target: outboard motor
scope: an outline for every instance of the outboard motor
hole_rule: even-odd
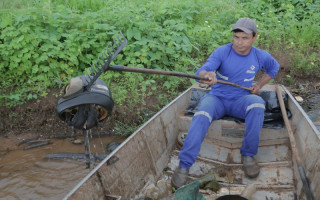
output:
[[[74,128],[84,130],[88,130],[92,128],[102,121],[110,115],[114,105],[109,88],[108,87],[105,82],[98,78],[88,89],[84,90],[88,83],[88,76],[77,76],[79,77],[72,78],[70,82],[66,85],[64,91],[64,95],[58,102],[56,107],[56,111],[60,119],[66,122],[69,126],[73,126]]]

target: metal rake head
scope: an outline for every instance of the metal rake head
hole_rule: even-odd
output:
[[[108,69],[108,67],[112,61],[119,53],[125,46],[127,44],[127,40],[124,35],[120,31],[121,38],[119,38],[119,34],[115,40],[113,37],[113,43],[112,43],[107,46],[107,50],[104,53],[104,55],[99,57],[96,63],[93,64],[90,68],[90,73],[88,76],[89,81],[86,87],[86,89],[89,89],[97,79],[100,75]]]

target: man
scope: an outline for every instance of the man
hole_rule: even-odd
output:
[[[195,161],[203,141],[210,125],[213,121],[221,118],[226,115],[244,119],[246,127],[244,137],[240,151],[245,175],[252,179],[258,176],[260,169],[254,158],[257,153],[259,142],[259,135],[263,124],[264,118],[265,102],[259,95],[261,88],[276,75],[279,69],[279,63],[268,53],[252,46],[257,38],[257,28],[255,22],[248,18],[242,18],[237,21],[232,30],[233,34],[233,43],[228,44],[220,47],[213,52],[203,66],[197,70],[196,74],[200,76],[207,77],[208,81],[199,81],[212,86],[210,92],[201,99],[197,112],[195,113],[182,149],[179,155],[180,162],[178,167],[172,177],[172,183],[174,187],[178,188],[186,184],[189,169]],[[246,90],[228,85],[217,83],[217,80],[223,80],[235,83],[252,89],[251,94]],[[265,73],[258,83],[252,84],[256,75],[260,70],[265,70]]]

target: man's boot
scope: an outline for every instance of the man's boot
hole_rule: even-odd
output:
[[[253,156],[242,156],[241,161],[242,159],[243,167],[244,171],[246,176],[250,178],[255,178],[259,175],[260,169],[259,165],[258,165]]]
[[[176,188],[177,189],[186,184],[187,183],[188,173],[189,175],[189,170],[185,169],[186,168],[177,167],[173,175],[171,180],[172,186]]]

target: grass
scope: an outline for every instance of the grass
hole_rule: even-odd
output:
[[[3,0],[0,4],[0,86],[0,103],[10,107],[26,102],[30,99],[36,99],[47,94],[47,90],[53,87],[62,87],[73,77],[87,73],[90,66],[106,48],[114,36],[122,31],[128,40],[128,44],[116,58],[112,64],[125,65],[129,66],[183,72],[193,74],[197,68],[201,66],[214,49],[232,41],[231,27],[240,17],[251,17],[257,22],[259,33],[259,38],[255,45],[275,54],[280,50],[286,53],[290,63],[290,83],[297,76],[316,76],[320,71],[320,58],[319,54],[320,34],[320,25],[314,22],[320,21],[320,2],[313,0],[295,1],[253,0],[218,0],[214,1],[206,0],[167,0],[155,1],[139,0],[135,1],[97,0],[32,0],[28,1],[14,0]],[[111,87],[118,104],[126,104],[133,109],[137,103],[146,104],[142,99],[153,94],[158,96],[159,102],[159,108],[175,97],[182,90],[191,85],[194,81],[182,78],[140,74],[107,72],[100,77]]]

